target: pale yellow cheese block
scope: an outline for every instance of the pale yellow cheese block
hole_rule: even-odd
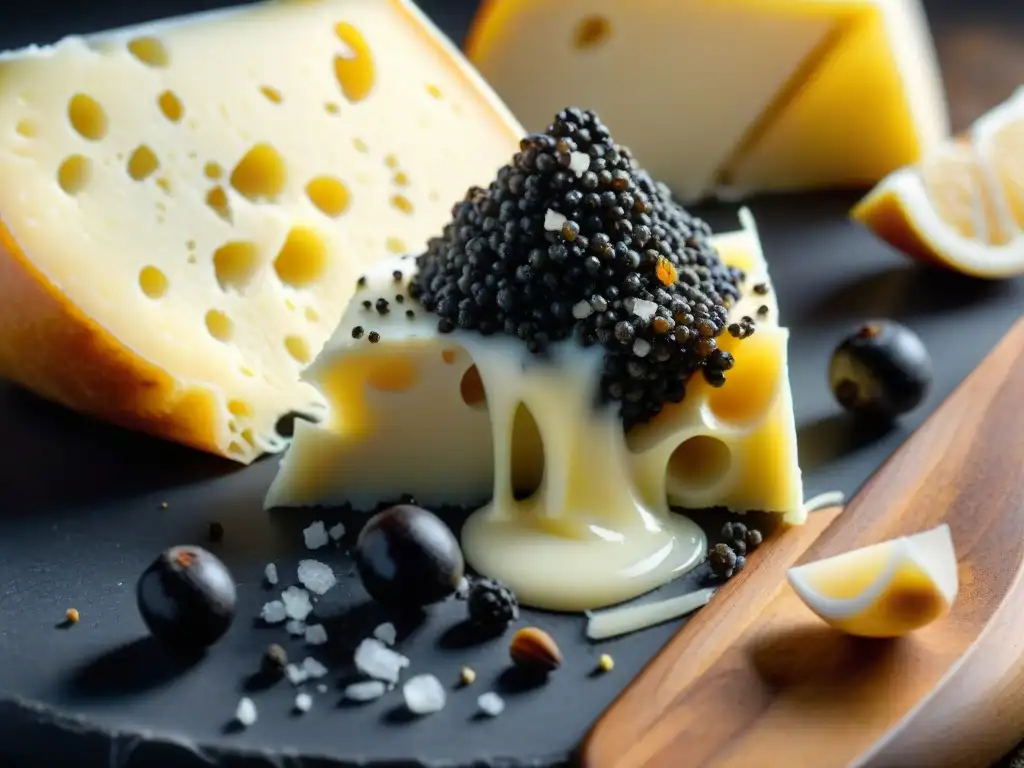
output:
[[[779,513],[796,525],[805,520],[787,357],[788,330],[778,325],[778,309],[751,216],[743,211],[744,230],[714,238],[724,261],[748,273],[734,316],[758,316],[758,331],[746,340],[721,337],[722,346],[734,352],[736,362],[721,390],[693,380],[682,404],[667,407],[655,420],[624,435],[613,409],[595,412],[589,407],[603,356],[600,347],[583,349],[565,341],[554,352],[558,365],[537,365],[518,339],[458,332],[444,335],[405,291],[416,264],[407,258],[380,264],[368,274],[366,288],[356,294],[334,336],[305,375],[326,395],[331,415],[320,426],[301,422],[265,501],[267,508],[349,504],[361,511],[409,492],[423,505],[489,506],[469,518],[461,538],[469,562],[481,572],[509,583],[526,604],[561,610],[586,609],[621,601],[659,585],[702,560],[706,542],[699,527],[669,509],[725,506],[737,511],[761,510]],[[381,315],[362,301],[389,300],[391,312]],[[751,290],[758,282],[770,285],[765,296]]]
[[[412,4],[403,0],[324,0],[268,3],[169,21],[0,55],[0,374],[77,410],[245,462],[285,446],[274,425],[285,412],[323,413],[323,398],[298,376],[333,330],[364,267],[390,254],[417,250],[441,228],[469,185],[486,182],[515,150],[522,129],[462,57]]]
[[[564,0],[487,0],[480,9],[467,42],[467,54],[529,130],[541,129],[553,110],[567,103],[596,110],[643,166],[687,200],[714,193],[741,195],[753,192],[871,185],[899,166],[913,162],[948,135],[948,115],[932,40],[917,0]]]

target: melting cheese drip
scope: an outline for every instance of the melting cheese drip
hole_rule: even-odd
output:
[[[781,511],[791,523],[804,518],[790,390],[786,373],[786,330],[777,326],[777,307],[771,292],[757,293],[752,287],[768,280],[750,213],[742,213],[747,230],[715,239],[723,260],[747,270],[748,279],[734,315],[756,315],[760,305],[768,309],[756,334],[742,341],[721,337],[722,346],[742,345],[725,387],[717,390],[694,378],[683,403],[667,406],[657,418],[625,435],[613,405],[594,410],[604,350],[565,342],[553,346],[551,362],[536,359],[518,339],[461,332],[438,334],[435,319],[404,295],[414,262],[402,259],[374,268],[329,344],[305,374],[331,404],[331,421],[322,425],[300,424],[266,500],[266,507],[352,504],[357,509],[369,509],[381,501],[411,492],[421,504],[474,506],[491,499],[467,519],[461,540],[468,562],[481,573],[510,584],[524,604],[555,610],[581,610],[619,603],[657,587],[700,563],[708,545],[700,527],[668,505]],[[391,302],[386,314],[375,309],[378,298]],[[515,497],[524,487],[533,491],[525,500]],[[380,334],[378,343],[369,342],[370,331]]]

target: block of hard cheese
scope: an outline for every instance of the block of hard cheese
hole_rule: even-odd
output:
[[[322,397],[298,376],[333,330],[363,268],[388,254],[417,250],[441,227],[468,186],[488,180],[516,147],[522,129],[460,55],[411,3],[400,0],[324,0],[266,3],[3,54],[0,66],[0,374],[79,411],[245,462],[284,445],[274,426],[282,414],[322,412]]]
[[[947,110],[931,38],[918,0],[572,0],[486,0],[476,18],[466,46],[470,58],[529,130],[540,129],[550,113],[568,103],[597,110],[622,143],[633,150],[641,164],[686,200],[728,188],[731,193],[871,185],[897,167],[914,161],[948,134]]]

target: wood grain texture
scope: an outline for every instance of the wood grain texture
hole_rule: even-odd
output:
[[[794,766],[903,766],[990,766],[1018,741],[1024,722],[1024,481],[1024,323],[1021,319],[975,371],[872,478],[843,511],[815,512],[805,526],[778,531],[750,558],[748,569],[726,586],[665,648],[599,721],[579,752],[583,768]],[[959,561],[960,593],[948,615],[917,633],[895,640],[871,640],[843,635],[818,620],[787,585],[784,572],[790,567],[945,523],[950,526]]]

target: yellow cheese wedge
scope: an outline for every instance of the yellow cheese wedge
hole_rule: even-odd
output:
[[[650,172],[687,200],[727,187],[733,194],[767,190],[796,190],[838,186],[868,186],[901,165],[914,161],[948,134],[948,118],[934,49],[918,0],[561,0],[486,0],[476,18],[467,43],[468,55],[528,129],[541,130],[548,115],[569,103],[596,110]]]
[[[946,613],[958,593],[959,584],[955,551],[948,524],[911,536],[898,538],[790,569],[787,580],[810,609],[829,624],[849,634],[871,637],[891,637],[903,635],[927,625]]]
[[[594,412],[590,406],[602,359],[602,350],[562,342],[554,352],[558,365],[528,365],[526,348],[518,339],[465,332],[438,334],[437,321],[404,293],[416,263],[405,258],[376,266],[350,305],[335,335],[305,374],[330,403],[330,418],[318,426],[301,421],[265,501],[267,507],[351,504],[362,511],[408,492],[424,505],[486,506],[469,518],[461,534],[466,557],[476,569],[511,585],[523,603],[558,610],[581,610],[616,603],[652,589],[702,561],[707,548],[703,530],[669,506],[781,512],[789,523],[803,523],[802,489],[787,363],[788,330],[779,326],[773,290],[762,295],[750,289],[769,278],[751,215],[743,210],[744,230],[716,237],[714,243],[725,263],[743,268],[748,276],[733,316],[759,316],[756,334],[743,340],[721,337],[722,345],[734,344],[736,363],[720,390],[693,380],[682,404],[667,407],[652,421],[625,434],[614,410]],[[391,301],[391,312],[381,315],[361,302]]]
[[[272,3],[187,18],[5,54],[0,65],[0,374],[80,411],[245,462],[284,445],[273,427],[285,412],[321,413],[324,404],[316,390],[297,376],[333,330],[364,266],[387,254],[415,250],[441,228],[468,185],[489,179],[515,148],[522,130],[461,56],[411,3],[400,0],[326,0]]]

